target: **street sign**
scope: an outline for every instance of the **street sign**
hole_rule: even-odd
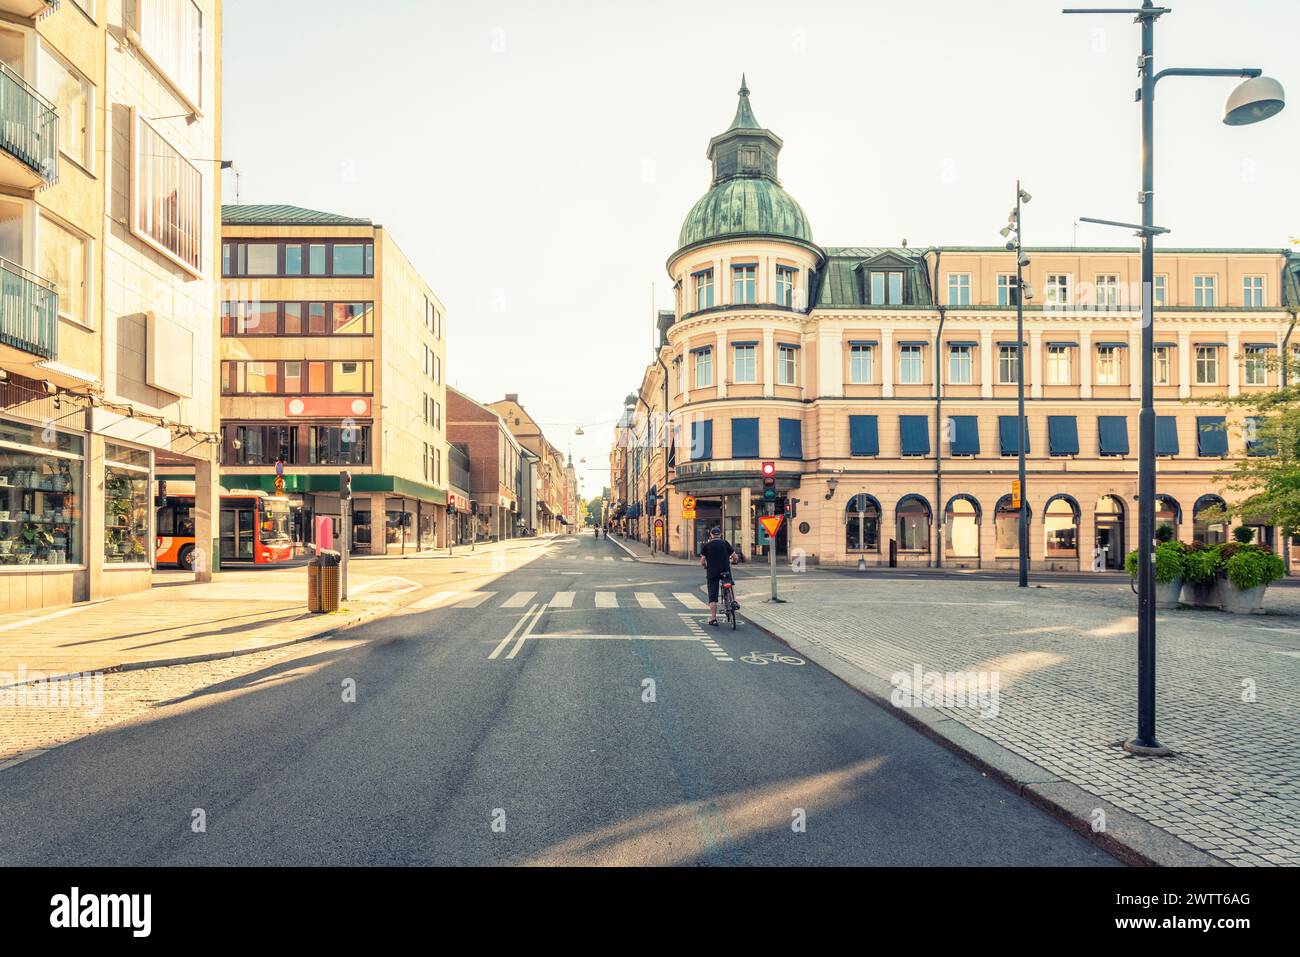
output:
[[[682,516],[683,520],[694,520],[696,517],[696,511],[693,507],[688,509],[683,509]]]
[[[693,496],[685,496],[683,499],[682,506],[685,511],[693,511],[696,507],[696,498]]]
[[[1012,509],[1019,510],[1021,507],[1021,487],[1019,479],[1012,481],[1011,488],[1011,494],[1012,500],[1011,505]]]
[[[759,519],[761,526],[770,538],[775,539],[784,518],[783,516],[761,516]]]
[[[275,491],[277,495],[283,494],[285,489],[285,481],[282,475],[276,475],[274,482]]]
[[[655,531],[657,537],[662,537],[664,530],[664,523],[662,518],[657,518],[655,521]]]

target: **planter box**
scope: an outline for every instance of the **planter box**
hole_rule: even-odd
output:
[[[1180,599],[1184,586],[1181,576],[1164,584],[1157,582],[1155,586],[1156,607],[1162,609],[1177,609],[1180,605]]]
[[[1220,589],[1221,581],[1217,579],[1212,582],[1204,584],[1183,583],[1183,603],[1199,608],[1206,608],[1221,609],[1223,605]]]
[[[1221,606],[1224,611],[1236,614],[1264,614],[1263,602],[1264,595],[1268,586],[1264,585],[1249,589],[1240,589],[1227,580],[1220,580],[1219,585],[1219,591],[1221,598]]]

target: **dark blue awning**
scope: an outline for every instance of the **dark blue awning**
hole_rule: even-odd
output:
[[[949,348],[962,347],[978,347],[978,341],[948,341],[946,344]]]
[[[1156,455],[1177,455],[1179,451],[1179,443],[1176,416],[1157,416],[1156,429]]]
[[[1225,416],[1197,416],[1198,455],[1203,457],[1224,456],[1228,454],[1227,432],[1224,427]]]
[[[980,451],[978,420],[977,416],[953,416],[949,419],[951,427],[950,451],[952,455],[978,455]]]
[[[850,456],[879,456],[879,447],[877,417],[873,415],[851,415],[849,419],[850,431]]]
[[[1113,455],[1128,455],[1130,451],[1127,416],[1098,416],[1099,454],[1104,456]]]
[[[928,424],[928,417],[919,415],[901,415],[900,419],[901,455],[928,455],[930,451]]]
[[[999,430],[1001,455],[1019,455],[1019,420],[1017,416],[999,416]],[[1029,440],[1026,433],[1025,454],[1030,454]]]
[[[1077,421],[1075,416],[1048,416],[1049,449],[1050,455],[1077,455],[1079,451]]]

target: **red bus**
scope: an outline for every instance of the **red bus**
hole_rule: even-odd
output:
[[[288,561],[293,555],[293,544],[290,532],[290,506],[287,498],[272,496],[260,491],[222,492],[220,499],[219,530],[219,555],[221,565],[246,564],[264,565]],[[157,509],[156,542],[156,564],[176,564],[188,570],[194,568],[195,552],[194,498],[192,494],[165,495],[159,502]]]

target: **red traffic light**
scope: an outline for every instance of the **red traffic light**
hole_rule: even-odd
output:
[[[761,471],[763,476],[767,477],[771,477],[775,475],[775,463],[770,461],[766,461],[761,464]]]

